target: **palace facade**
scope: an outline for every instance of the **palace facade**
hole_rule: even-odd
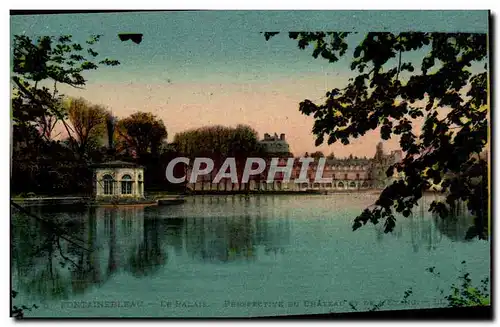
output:
[[[388,167],[402,159],[402,150],[393,151],[388,154],[384,154],[382,143],[378,143],[375,155],[372,159],[351,157],[347,158],[327,158],[322,172],[317,177],[319,160],[315,159],[309,166],[305,181],[298,182],[302,166],[301,162],[295,158],[290,180],[285,182],[282,171],[275,174],[274,182],[266,182],[271,162],[271,157],[266,159],[266,169],[259,175],[250,175],[249,183],[234,183],[228,178],[221,179],[219,183],[212,183],[219,170],[216,168],[209,174],[198,176],[195,183],[187,183],[186,186],[189,190],[196,191],[293,191],[320,190],[362,190],[383,188],[395,179],[400,177],[396,175],[390,179],[385,174]],[[289,154],[289,147],[285,140],[285,135],[272,137],[266,134],[263,141],[273,145],[268,145],[269,151],[274,158],[279,157],[278,166],[287,166],[287,156],[280,157],[275,154],[280,152]],[[191,166],[186,171],[186,180],[190,180],[191,172]],[[238,169],[238,181],[242,180],[242,169]],[[317,181],[321,178],[325,181]],[[239,164],[244,166],[245,162]]]

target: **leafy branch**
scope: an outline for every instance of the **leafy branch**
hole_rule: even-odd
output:
[[[369,222],[376,223],[380,220],[385,220],[386,232],[393,231],[397,213],[408,217],[425,191],[437,185],[446,196],[446,200],[431,204],[428,210],[444,218],[448,218],[454,206],[461,201],[466,203],[468,210],[476,219],[467,233],[468,238],[478,237],[482,239],[488,239],[488,164],[485,158],[477,155],[487,150],[488,121],[487,62],[487,38],[486,34],[462,33],[432,33],[406,32],[397,34],[369,32],[361,42],[350,52],[347,41],[351,32],[290,32],[288,37],[297,41],[298,49],[311,50],[314,58],[323,58],[334,64],[343,56],[352,56],[350,68],[357,76],[350,78],[346,86],[328,91],[324,103],[319,103],[306,99],[299,104],[299,111],[305,115],[314,117],[313,133],[316,145],[340,142],[346,146],[353,139],[363,136],[370,131],[379,130],[382,139],[387,140],[394,136],[398,136],[400,146],[405,155],[401,162],[390,165],[385,173],[389,179],[396,171],[404,177],[386,187],[372,207],[365,210],[354,220],[353,229],[357,229]],[[411,53],[418,60],[408,61],[402,60],[405,53]],[[420,118],[425,118],[419,134],[415,121]],[[276,31],[264,33],[267,40],[276,35]]]

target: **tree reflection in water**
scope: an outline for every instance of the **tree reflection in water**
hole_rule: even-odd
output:
[[[185,228],[186,250],[188,254],[191,258],[197,258],[209,262],[227,262],[241,259],[250,260],[255,256],[254,241],[254,229],[251,217],[237,217],[187,218]]]
[[[39,299],[66,299],[72,294],[72,276],[76,271],[86,271],[78,259],[85,253],[90,253],[89,249],[85,247],[85,243],[75,231],[79,230],[81,226],[74,218],[82,215],[82,210],[78,210],[72,214],[54,215],[46,220],[38,217],[47,215],[45,208],[36,207],[29,210],[13,206],[19,210],[13,211],[11,219],[12,229],[12,265],[17,274],[17,285],[13,283],[13,288]]]
[[[466,214],[462,214],[457,216],[451,216],[445,219],[443,219],[436,215],[433,215],[433,220],[435,225],[441,234],[453,241],[460,242],[467,242],[472,240],[466,239],[466,235],[468,230],[472,224],[474,219],[472,216]]]
[[[429,199],[423,198],[419,201],[419,205],[412,215],[407,218],[400,218],[408,220],[408,224],[397,224],[391,235],[401,236],[405,228],[409,229],[412,246],[414,252],[418,252],[422,247],[427,251],[431,251],[436,249],[438,244],[442,241],[443,236],[455,242],[467,242],[466,234],[473,221],[473,217],[467,214],[466,210],[462,210],[457,214],[451,215],[444,219],[434,214],[429,214],[426,210],[426,205],[425,201],[430,201]],[[379,224],[375,226],[377,242],[382,242],[385,236],[383,224]],[[462,203],[460,209],[465,207]]]
[[[46,218],[50,223],[45,223],[23,212],[12,213],[12,236],[13,269],[17,285],[12,285],[15,289],[38,299],[51,300],[66,299],[72,295],[85,293],[92,286],[105,284],[119,270],[126,270],[139,277],[154,273],[167,262],[167,256],[161,245],[161,225],[158,220],[144,220],[144,208],[138,207],[133,208],[117,207],[97,207],[74,211],[58,212],[37,208],[31,208],[32,214]],[[64,238],[49,225],[54,224],[65,230]]]
[[[74,270],[73,269],[71,278],[72,282],[72,290],[73,294],[84,293],[86,289],[87,289],[93,285],[100,285],[103,281],[99,264],[97,236],[97,223],[96,210],[88,210],[88,219],[86,223],[83,223],[80,230],[82,238],[87,241],[88,247],[91,251],[86,253],[82,251],[79,260],[79,265],[83,268]]]
[[[237,197],[195,199],[201,204],[195,208],[206,208],[208,204],[212,209],[228,203],[234,203],[231,215],[223,217],[205,212],[196,217],[187,218],[182,212],[178,217],[165,215],[180,209],[168,209],[164,207],[93,207],[75,211],[34,210],[37,214],[65,230],[67,240],[61,238],[59,234],[39,221],[22,213],[12,213],[12,238],[14,289],[37,303],[53,300],[67,299],[77,294],[83,294],[96,287],[101,287],[121,272],[125,272],[139,278],[160,274],[165,264],[174,265],[176,261],[169,258],[170,253],[184,260],[189,258],[206,263],[252,262],[263,256],[273,260],[280,254],[284,254],[290,239],[290,223],[288,218],[276,217],[272,197],[253,198]]]
[[[212,206],[216,207],[220,204],[229,202],[233,211],[227,216],[214,215],[207,212],[206,216],[186,218],[186,223],[183,234],[186,241],[186,251],[190,258],[212,263],[225,263],[242,261],[251,262],[258,259],[258,248],[263,247],[265,256],[269,256],[284,253],[290,239],[290,223],[288,218],[277,217],[273,205],[276,197],[262,196],[251,197],[245,196],[233,196],[231,197],[201,197],[193,199],[194,204],[199,207]]]
[[[143,238],[137,249],[134,249],[130,256],[128,270],[130,270],[134,276],[141,277],[151,275],[158,272],[159,268],[165,264],[166,264],[168,258],[166,253],[162,248],[159,234],[160,228],[159,220],[155,219],[144,220]]]

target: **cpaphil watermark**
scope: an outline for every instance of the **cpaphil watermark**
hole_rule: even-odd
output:
[[[286,165],[282,165],[284,159],[276,158],[272,158],[268,166],[265,159],[256,157],[250,157],[246,159],[242,174],[241,183],[248,183],[250,176],[260,175],[267,170],[266,182],[270,183],[274,182],[279,174],[279,180],[283,182],[290,182],[297,158],[286,158]],[[212,174],[215,166],[213,159],[206,157],[195,158],[189,176],[177,177],[174,176],[174,169],[177,164],[181,164],[190,165],[190,159],[186,157],[177,157],[169,162],[166,169],[166,177],[169,182],[176,184],[186,182],[195,183],[200,176]],[[224,178],[229,178],[234,184],[239,182],[236,160],[233,156],[225,159],[211,183],[218,183]],[[315,160],[313,157],[302,157],[297,160],[301,165],[299,176],[293,180],[297,183],[309,182],[308,173],[310,166]],[[323,172],[325,168],[326,158],[320,158],[315,169],[314,183],[328,183],[334,179],[323,177]]]

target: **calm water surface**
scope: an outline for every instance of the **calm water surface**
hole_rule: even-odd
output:
[[[366,310],[385,300],[382,309],[426,308],[445,305],[441,289],[447,294],[452,283],[456,283],[464,262],[474,282],[489,276],[489,243],[485,241],[464,241],[464,235],[469,223],[466,219],[444,223],[418,211],[412,218],[398,218],[395,232],[383,234],[383,226],[367,225],[356,231],[352,231],[353,218],[376,200],[376,195],[358,194],[338,194],[326,196],[242,196],[196,197],[179,206],[72,209],[32,208],[33,212],[47,219],[57,221],[82,248],[56,236],[34,219],[12,212],[12,288],[19,292],[13,304],[40,306],[25,316],[48,317],[226,317],[321,313]],[[411,288],[413,293],[406,303],[401,303],[405,291]],[[425,270],[435,266],[438,277]]]

